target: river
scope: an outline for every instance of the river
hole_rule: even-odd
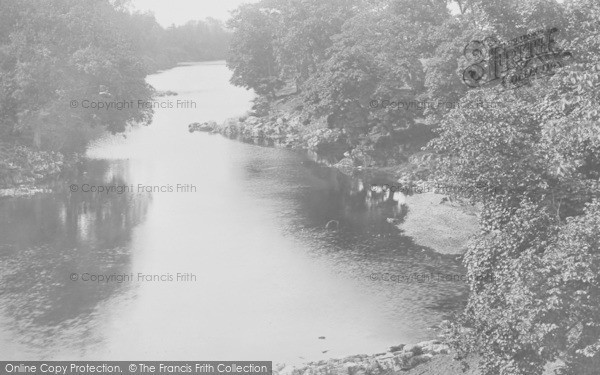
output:
[[[159,90],[173,90],[180,95],[160,98],[175,107],[157,109],[152,124],[122,135],[108,136],[90,145],[83,176],[51,194],[0,200],[0,360],[270,360],[286,363],[385,351],[387,346],[429,339],[436,334],[431,329],[464,300],[465,286],[456,282],[397,282],[374,280],[372,274],[462,273],[458,260],[451,257],[435,256],[400,233],[386,218],[405,214],[402,205],[392,199],[376,199],[367,194],[367,182],[351,178],[316,163],[304,154],[288,150],[255,146],[213,135],[188,132],[187,124],[242,115],[250,108],[251,93],[228,84],[230,74],[222,61],[184,65],[149,77],[148,81]],[[126,186],[130,190],[100,194],[89,191],[96,186]],[[339,220],[339,229],[324,228],[329,220]],[[195,103],[196,108],[176,108],[178,102]],[[112,277],[109,281],[92,282],[93,275]]]

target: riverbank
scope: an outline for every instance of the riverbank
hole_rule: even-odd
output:
[[[401,345],[390,347],[387,352],[370,355],[354,355],[339,359],[331,359],[294,366],[279,364],[274,365],[273,374],[278,375],[384,375],[392,374],[413,375],[480,375],[477,358],[473,356],[463,360],[456,360],[449,347],[440,340],[431,340],[412,345]]]
[[[47,193],[53,191],[49,187],[49,183],[74,170],[75,170],[80,158],[79,154],[66,155],[59,152],[35,150],[29,147],[2,142],[0,145],[0,198],[7,198],[32,196],[39,193]]]
[[[263,146],[280,147],[305,151],[319,156],[319,162],[353,177],[363,177],[367,175],[377,175],[393,184],[406,187],[411,191],[419,191],[413,187],[422,184],[427,184],[427,172],[424,167],[424,156],[418,153],[395,165],[380,166],[367,154],[359,150],[343,151],[341,139],[344,135],[340,129],[330,129],[322,122],[307,124],[308,120],[297,114],[279,112],[261,117],[253,116],[246,116],[230,119],[221,124],[215,122],[195,123],[189,125],[189,132],[202,132],[222,135],[228,138]],[[462,254],[466,249],[470,239],[476,235],[478,228],[478,214],[481,208],[461,199],[452,199],[446,194],[440,194],[436,191],[424,191],[406,195],[403,200],[408,209],[408,213],[403,221],[396,226],[418,244],[443,254]],[[339,161],[330,155],[343,153],[344,157]]]
[[[475,354],[460,360],[455,359],[453,354],[448,346],[436,340],[432,340],[412,345],[401,345],[390,348],[387,352],[370,355],[354,355],[339,359],[332,359],[295,366],[287,366],[283,364],[274,365],[273,375],[482,375],[478,367],[479,359]],[[555,375],[564,364],[561,360],[546,364],[543,375]]]
[[[421,194],[416,194],[406,197],[405,201],[409,211],[403,223],[396,226],[408,236],[412,237],[417,244],[430,248],[439,253],[460,255],[464,253],[470,240],[477,234],[479,206],[475,206],[463,201],[450,201],[446,195],[428,192]]]
[[[273,373],[279,375],[302,375],[323,374],[376,375],[393,372],[402,371],[407,371],[425,363],[432,361],[435,357],[449,354],[449,347],[438,340],[431,340],[412,345],[398,345],[389,348],[387,352],[370,355],[354,355],[339,359],[322,360],[317,362],[310,362],[305,364],[294,366],[282,364],[278,364],[274,365]]]
[[[378,364],[367,367],[360,365],[356,365],[352,360],[353,357],[348,357],[350,363],[343,364],[342,360],[331,360],[332,366],[317,366],[311,365],[300,368],[294,369],[293,372],[289,372],[285,375],[303,375],[324,374],[347,375],[384,375],[391,374],[414,375],[482,375],[477,367],[477,363],[475,359],[471,359],[464,361],[458,361],[453,359],[451,354],[442,354],[433,357],[429,360],[408,369],[388,368],[384,368]],[[273,371],[274,374],[281,375],[285,374],[281,372]],[[372,363],[376,363],[377,359],[371,358]],[[333,363],[342,363],[337,365]]]
[[[77,166],[81,160],[84,151],[81,147],[78,152],[65,153],[60,151],[43,151],[26,144],[21,140],[17,138],[9,140],[0,140],[0,198],[12,198],[29,197],[37,194],[53,192],[52,183],[66,176],[77,172]],[[154,98],[174,96],[179,95],[173,91],[167,90],[165,91],[155,91]],[[103,133],[97,132],[89,135],[88,143],[100,137]]]

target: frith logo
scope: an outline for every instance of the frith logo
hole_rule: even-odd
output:
[[[484,85],[499,82],[506,88],[515,88],[528,84],[534,79],[555,74],[557,69],[564,66],[572,57],[571,53],[556,48],[555,34],[559,31],[556,27],[524,35],[504,43],[500,43],[495,37],[487,37],[483,41],[475,40],[466,45],[463,52],[464,56],[473,64],[466,68],[463,73],[463,82],[470,87],[480,87]]]

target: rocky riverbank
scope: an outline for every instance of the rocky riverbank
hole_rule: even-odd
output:
[[[66,156],[60,152],[44,151],[35,150],[25,146],[0,143],[0,198],[25,197],[34,195],[40,193],[47,193],[53,191],[48,185],[53,181],[55,181],[66,173],[75,170],[80,158],[79,154],[73,154]]]
[[[302,135],[303,124],[300,117],[293,117],[286,115],[279,116],[268,116],[264,117],[246,116],[226,120],[224,123],[218,124],[216,122],[194,123],[189,125],[190,132],[205,132],[222,134],[226,137],[246,142],[286,148],[313,150],[319,152],[324,151],[325,145],[320,145],[311,143],[311,137],[307,135]],[[319,133],[328,133],[325,131]]]
[[[10,188],[6,188],[0,189],[0,199],[5,198],[14,198],[29,197],[37,194],[44,193],[48,193],[52,192],[52,189],[32,186],[19,186],[21,187]]]
[[[273,375],[395,375],[399,374],[406,375],[482,375],[478,367],[479,359],[475,354],[457,361],[448,345],[436,340],[431,340],[412,345],[400,345],[389,348],[388,352],[371,355],[354,355],[339,359],[332,359],[313,362],[295,366],[282,364],[273,364]],[[556,361],[545,366],[544,375],[555,375],[557,370],[563,365],[561,361]]]
[[[315,362],[310,362],[302,365],[294,366],[282,364],[278,364],[274,365],[273,373],[277,375],[315,375],[319,374],[328,375],[381,375],[401,371],[406,371],[425,363],[429,362],[437,356],[449,354],[449,347],[438,340],[430,340],[411,345],[400,345],[391,347],[387,352],[370,355],[354,355],[339,359],[332,359]]]
[[[409,162],[399,166],[382,168],[374,166],[374,161],[366,153],[355,150],[342,152],[345,156],[340,160],[331,160],[326,157],[332,153],[340,153],[340,138],[344,136],[339,129],[330,129],[321,124],[307,126],[306,120],[299,116],[281,114],[277,116],[254,117],[250,116],[227,120],[222,125],[215,122],[195,123],[189,125],[189,131],[221,134],[229,138],[261,145],[305,150],[324,156],[321,162],[351,176],[371,170],[386,175],[389,181],[395,181],[397,185],[416,193],[407,194],[404,200],[409,210],[405,220],[397,227],[414,239],[417,244],[428,247],[440,253],[449,254],[463,254],[469,241],[477,232],[479,207],[470,205],[466,200],[450,200],[447,194],[441,194],[434,190],[420,191],[414,187],[428,183],[421,178],[419,169],[419,154],[411,158]]]
[[[473,359],[461,362],[453,360],[449,346],[438,340],[431,340],[412,345],[400,345],[389,348],[386,352],[370,355],[363,354],[296,365],[276,364],[272,373],[279,375],[381,375],[401,372],[408,375],[419,374],[438,375],[478,374],[476,363]],[[396,225],[408,236],[412,237],[416,243],[444,254],[463,254],[469,240],[476,232],[479,207],[469,205],[466,201],[452,200],[445,194],[440,194],[436,191],[419,192],[405,195],[404,202],[408,208],[408,213],[403,222]],[[299,149],[320,153],[339,152],[340,139],[343,135],[340,130],[327,128],[321,124],[311,128],[301,117],[283,115],[279,117],[260,117],[250,116],[237,119],[231,119],[222,124],[211,122],[190,124],[189,131],[221,134],[229,138],[261,145]],[[336,168],[349,176],[366,169],[378,169],[372,159],[367,155],[357,150],[346,152],[341,160],[332,162],[329,166]],[[392,168],[380,168],[379,171],[387,175],[390,181],[397,181],[399,186],[403,186],[410,190],[419,183],[418,162],[408,167]]]

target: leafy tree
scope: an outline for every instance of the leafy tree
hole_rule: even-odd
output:
[[[362,145],[369,150],[382,150],[373,152],[373,156],[386,159],[397,155],[397,144],[420,144],[415,136],[429,133],[420,129],[415,120],[422,117],[424,106],[414,106],[408,107],[407,103],[414,103],[424,92],[424,74],[422,61],[433,54],[435,44],[429,36],[449,14],[444,2],[425,2],[418,5],[409,1],[394,1],[387,3],[380,3],[368,12],[361,12],[346,22],[340,34],[335,37],[335,43],[329,50],[330,57],[320,65],[318,71],[304,85],[306,109],[316,115],[330,114],[334,122],[348,133],[352,146]]]
[[[124,131],[126,122],[148,122],[150,113],[135,107],[120,111],[70,110],[69,101],[84,98],[91,101],[112,100],[149,99],[152,91],[145,81],[146,69],[136,55],[132,54],[133,49],[120,13],[107,1],[75,1],[71,0],[39,1],[21,0],[15,14],[16,22],[1,48],[3,59],[0,80],[3,89],[0,101],[5,109],[4,120],[9,133],[30,139],[36,146],[58,150],[78,145],[67,144],[73,134],[86,131],[91,126],[101,125],[113,132]]]
[[[600,321],[597,273],[599,248],[598,197],[600,190],[600,119],[597,105],[600,80],[599,52],[600,28],[597,22],[600,6],[590,1],[572,1],[553,13],[566,22],[562,27],[564,39],[557,47],[572,52],[575,60],[552,76],[535,80],[530,86],[512,90],[490,87],[468,91],[461,99],[462,108],[456,108],[445,114],[440,124],[439,136],[429,145],[436,156],[434,166],[437,177],[445,181],[462,184],[479,192],[476,198],[483,202],[480,238],[469,249],[465,259],[471,281],[471,292],[465,313],[459,343],[466,350],[482,354],[484,374],[541,374],[545,363],[561,358],[566,363],[565,372],[569,374],[596,374],[599,363],[600,332],[597,326]],[[526,10],[539,6],[539,2],[531,1],[520,4]],[[517,24],[525,24],[531,13],[524,11],[520,20]]]
[[[462,191],[474,191],[473,199],[483,202],[480,237],[469,249],[464,260],[471,278],[471,295],[463,318],[459,343],[463,349],[480,353],[485,374],[540,374],[545,364],[558,358],[564,359],[568,374],[593,374],[600,364],[600,310],[598,298],[598,254],[600,171],[600,23],[600,5],[595,0],[573,0],[562,3],[550,0],[454,0],[459,12],[451,16],[444,1],[364,0],[345,7],[338,1],[323,3],[307,0],[266,0],[239,8],[232,22],[234,33],[229,65],[234,71],[233,83],[254,89],[272,103],[276,90],[295,79],[304,115],[309,118],[327,117],[330,130],[321,133],[345,140],[349,149],[385,159],[390,156],[398,157],[397,147],[430,139],[429,129],[435,129],[438,135],[426,149],[433,154],[431,166],[433,177],[449,185],[463,185]],[[471,90],[462,83],[462,72],[470,63],[462,54],[467,43],[493,36],[502,43],[535,30],[558,27],[554,52],[571,51],[573,58],[554,75],[534,80],[531,84],[512,91],[494,84]],[[383,100],[402,102],[421,100],[456,104],[400,111],[390,105],[382,109]]]
[[[328,58],[328,50],[333,44],[332,38],[341,32],[344,23],[358,12],[358,8],[361,1],[355,0],[335,0],[326,2],[315,0],[285,0],[278,3],[276,8],[272,8],[268,11],[276,20],[277,29],[275,31],[275,52],[278,64],[282,67],[282,74],[281,79],[285,81],[294,80],[298,87],[311,76],[317,73],[319,64]]]
[[[227,65],[233,72],[231,82],[236,85],[252,89],[258,94],[263,95],[273,96],[276,89],[281,87],[282,83],[279,79],[280,68],[276,61],[274,50],[273,35],[274,26],[270,9],[261,7],[270,4],[263,1],[257,4],[248,4],[240,6],[234,13],[227,25],[234,30],[230,46],[231,52],[227,61]]]
[[[179,61],[200,60],[224,58],[227,44],[231,35],[222,23],[213,19],[191,22],[184,26],[163,30],[151,14],[129,13],[129,1],[113,0],[63,0],[49,1],[20,0],[0,3],[0,132],[4,137],[40,148],[55,150],[72,151],[81,149],[89,139],[98,135],[101,128],[113,132],[123,132],[130,123],[149,123],[153,111],[137,106],[137,100],[146,101],[150,99],[153,91],[145,82],[146,75],[151,71],[172,66]],[[93,102],[134,102],[134,106],[128,106],[120,110],[99,111],[81,108],[81,99]],[[70,108],[71,100],[76,100],[80,108]]]
[[[276,90],[291,82],[295,83],[298,91],[303,82],[317,72],[318,64],[328,59],[328,50],[333,44],[333,36],[339,34],[345,21],[357,13],[360,0],[337,0],[325,2],[314,0],[264,0],[254,4],[247,4],[238,8],[229,23],[234,32],[228,64],[234,73],[232,83],[245,87],[251,88],[261,95],[274,95]]]

